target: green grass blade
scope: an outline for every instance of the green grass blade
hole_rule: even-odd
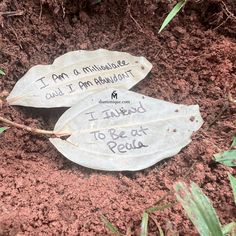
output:
[[[236,203],[236,178],[234,177],[230,174],[228,174],[228,175],[232,189],[233,191],[234,199],[235,205]]]
[[[140,236],[148,236],[148,220],[149,216],[148,213],[144,212],[142,217],[141,228],[141,232]]]
[[[214,160],[223,164],[227,166],[233,167],[231,166],[236,166],[236,150],[228,150],[230,151],[226,151],[218,153],[214,155]]]
[[[161,211],[168,208],[172,207],[175,203],[168,203],[166,204],[162,204],[151,207],[147,209],[146,210],[147,213],[152,213],[157,211]]]
[[[164,233],[160,225],[158,223],[157,225],[159,233],[159,236],[164,236]]]
[[[5,75],[5,72],[4,71],[0,69],[0,75]]]
[[[10,127],[0,127],[0,135],[2,133]]]
[[[222,229],[223,235],[229,235],[231,232],[231,236],[235,236],[236,234],[236,222],[232,222],[228,224],[223,226]]]
[[[169,13],[162,24],[160,29],[158,33],[160,33],[170,22],[176,15],[181,9],[185,4],[186,2],[186,0],[181,0],[181,1],[177,3],[174,7]]]
[[[236,136],[234,136],[233,139],[233,141],[231,145],[231,148],[236,148]]]
[[[177,182],[179,183],[174,184],[175,193],[178,201],[180,202],[182,206],[185,210],[188,216],[193,223],[197,229],[201,236],[207,236],[211,235],[218,236],[223,236],[220,223],[215,211],[209,199],[194,182],[189,189],[186,184],[181,182]]]
[[[104,224],[114,235],[119,236],[123,236],[123,234],[121,234],[117,228],[103,215],[101,215],[101,219]]]

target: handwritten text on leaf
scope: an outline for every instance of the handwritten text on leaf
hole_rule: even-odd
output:
[[[55,133],[66,133],[71,135],[65,140],[58,138],[51,138],[50,140],[55,147],[65,156],[72,161],[84,166],[96,169],[115,171],[122,170],[138,170],[146,168],[165,158],[175,155],[185,146],[191,141],[191,134],[202,126],[202,119],[197,105],[189,106],[170,103],[145,96],[126,90],[114,90],[108,89],[93,95],[79,102],[63,114],[55,125]]]
[[[144,57],[136,57],[126,53],[101,49],[94,51],[73,51],[65,54],[57,58],[52,65],[38,65],[31,68],[17,83],[7,99],[10,105],[18,105],[36,107],[70,107],[78,101],[95,92],[108,88],[120,88],[129,89],[144,78],[148,74],[152,67],[151,63],[147,61]]]

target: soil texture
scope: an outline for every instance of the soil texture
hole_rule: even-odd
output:
[[[0,235],[32,235],[80,235],[84,236],[95,235],[110,235],[109,230],[105,227],[100,218],[103,213],[124,235],[129,227],[132,235],[139,235],[142,212],[167,194],[162,203],[172,202],[175,198],[172,193],[174,182],[181,180],[186,182],[195,181],[212,201],[223,225],[236,219],[236,209],[227,174],[236,175],[236,169],[227,167],[212,161],[213,154],[229,148],[232,138],[235,133],[236,106],[228,101],[229,92],[236,99],[236,6],[233,0],[221,1],[212,0],[200,1],[190,1],[165,30],[158,34],[161,23],[176,2],[160,0],[119,0],[84,1],[36,0],[17,1],[13,0],[1,0],[0,5],[0,66],[7,74],[0,78],[0,91],[1,95],[10,91],[18,80],[33,66],[39,64],[51,64],[55,58],[67,52],[80,49],[93,50],[100,48],[128,52],[136,56],[145,56],[153,65],[151,76],[136,86],[134,90],[149,96],[171,102],[186,104],[199,104],[204,123],[201,129],[192,137],[193,141],[177,155],[142,171],[134,172],[105,172],[88,169],[71,162],[64,157],[51,145],[46,136],[35,135],[26,131],[14,128],[10,128],[0,136]],[[4,100],[1,105],[0,115],[19,123],[43,129],[53,129],[56,119],[62,114],[63,109],[54,110],[26,108],[8,105]],[[158,230],[155,222],[161,225],[167,236],[177,232],[181,235],[199,235],[179,204],[172,207],[152,214],[149,225],[149,235],[158,235]]]

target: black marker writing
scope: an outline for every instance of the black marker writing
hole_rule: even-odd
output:
[[[126,134],[125,136],[125,131],[118,132],[116,129],[112,128],[113,129],[109,129],[108,131],[110,135],[110,138],[111,136],[112,140],[116,140],[120,138],[127,138]]]
[[[141,125],[140,128],[141,129],[135,129],[131,130],[131,135],[135,137],[136,136],[140,136],[147,135],[146,131],[150,129],[146,128],[143,128]]]
[[[127,151],[136,150],[134,149],[139,149],[143,148],[148,147],[148,145],[144,145],[141,141],[138,141],[134,139],[132,142],[133,143],[128,143],[128,142],[124,144],[118,144],[114,141],[111,141],[107,142],[107,145],[112,152],[115,153],[126,153]]]
[[[109,83],[118,83],[116,82],[121,81],[127,79],[135,77],[134,76],[132,72],[132,70],[128,70],[123,73],[114,74],[111,76],[104,77],[100,76],[99,76],[96,78],[94,78],[94,81],[96,85],[101,85]]]
[[[139,102],[139,106],[135,107],[131,107],[126,109],[122,107],[118,109],[107,109],[102,111],[103,115],[103,119],[117,118],[123,116],[125,116],[137,113],[145,113],[146,111],[146,110],[141,102]]]
[[[35,82],[40,81],[41,85],[43,85],[43,86],[39,88],[42,89],[50,85],[48,83],[47,85],[44,81],[45,77],[41,77],[40,79],[36,80],[37,81]]]
[[[64,94],[60,88],[59,88],[53,92],[48,93],[47,92],[45,96],[47,100],[54,98],[58,96],[63,96]]]
[[[107,136],[103,133],[99,131],[92,131],[94,132],[90,132],[90,134],[93,134],[95,139],[98,140],[104,140],[106,137]]]
[[[79,81],[78,84],[81,90],[86,89],[91,86],[93,86],[93,83],[90,81],[84,81],[86,82]]]
[[[124,60],[119,60],[115,63],[107,63],[103,65],[94,65],[83,67],[82,69],[85,74],[99,71],[110,70],[125,66],[129,65],[129,63]]]
[[[80,73],[77,69],[74,69],[73,71],[74,75],[78,76]]]
[[[71,93],[75,91],[72,87],[73,84],[67,84],[69,85],[65,85],[69,88],[69,93]]]
[[[55,83],[57,83],[58,79],[60,81],[62,81],[70,77],[65,73],[62,73],[58,75],[56,74],[52,74],[52,78]]]
[[[87,112],[89,113],[85,113],[85,114],[90,116],[91,119],[87,120],[89,121],[93,121],[98,119],[94,117],[94,113],[96,112]]]

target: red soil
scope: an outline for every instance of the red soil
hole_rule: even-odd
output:
[[[93,5],[86,5],[86,1],[73,1],[64,5],[62,1],[45,1],[41,6],[39,0],[29,1],[2,0],[0,4],[0,12],[22,10],[23,14],[19,16],[0,16],[0,66],[7,74],[0,79],[0,91],[10,91],[18,79],[32,66],[38,64],[49,64],[57,57],[71,50],[103,48],[128,52],[138,56],[145,56],[153,65],[152,76],[136,86],[135,90],[149,96],[177,103],[190,104],[199,104],[205,123],[199,132],[193,136],[193,142],[175,156],[143,171],[135,172],[103,172],[91,170],[72,163],[62,156],[50,143],[46,137],[34,135],[12,127],[0,136],[0,235],[109,235],[109,231],[104,226],[100,219],[102,213],[123,232],[130,226],[133,235],[138,235],[143,211],[154,204],[157,200],[172,190],[173,182],[180,180],[196,182],[211,199],[223,225],[236,219],[236,211],[227,173],[236,174],[236,170],[216,163],[212,159],[213,154],[228,148],[235,131],[233,123],[236,119],[235,105],[229,103],[227,97],[229,91],[236,98],[236,57],[235,22],[230,17],[225,24],[226,14],[218,1],[209,0],[202,3],[190,3],[186,7],[162,33],[158,35],[158,30],[164,17],[174,4],[168,4],[164,1],[144,0],[127,5],[126,1],[105,0]],[[0,115],[20,123],[40,128],[52,129],[56,119],[62,113],[62,109],[55,110],[10,107],[4,102]],[[176,203],[174,207],[152,214],[152,218],[159,222],[168,236],[174,231],[178,231],[180,235],[197,235],[195,228],[185,215],[180,205]],[[150,235],[156,235],[157,227],[151,219],[149,226]],[[175,197],[170,194],[163,202],[171,202]],[[233,5],[229,5],[228,9],[234,15]]]

